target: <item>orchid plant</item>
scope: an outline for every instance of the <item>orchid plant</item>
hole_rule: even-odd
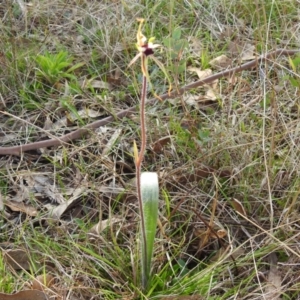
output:
[[[163,72],[170,83],[169,77],[162,63],[154,57],[154,49],[161,47],[159,44],[154,44],[155,37],[150,38],[148,42],[146,37],[142,34],[142,28],[144,23],[144,19],[138,19],[139,25],[137,35],[137,47],[138,53],[129,64],[129,67],[133,65],[139,58],[141,59],[142,83],[140,109],[141,142],[141,147],[139,152],[136,144],[134,141],[134,155],[136,170],[137,194],[141,218],[141,246],[142,286],[144,290],[146,289],[150,278],[151,265],[157,221],[159,191],[158,178],[157,173],[151,172],[141,172],[142,162],[144,157],[146,146],[146,130],[145,109],[147,89],[147,82],[150,82],[148,70],[148,58],[151,58]],[[171,90],[171,83],[170,85],[169,94]]]

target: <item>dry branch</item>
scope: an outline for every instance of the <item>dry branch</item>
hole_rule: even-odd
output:
[[[177,97],[190,90],[212,82],[223,77],[230,77],[239,72],[257,67],[258,64],[264,61],[267,62],[271,61],[277,57],[282,56],[291,56],[299,53],[299,50],[293,50],[279,49],[260,56],[256,59],[236,67],[217,73],[206,78],[187,85],[169,94],[167,93],[158,97],[163,100]],[[37,149],[66,144],[71,141],[79,138],[89,133],[90,131],[115,121],[114,116],[110,116],[101,120],[98,120],[70,133],[67,134],[61,137],[21,145],[8,147],[0,147],[0,155],[19,155],[23,152]],[[131,107],[116,114],[116,118],[120,119],[124,118],[132,114],[136,111],[136,107]],[[147,101],[147,104],[151,104],[157,100],[155,97]],[[3,114],[7,114],[4,112],[0,112]]]

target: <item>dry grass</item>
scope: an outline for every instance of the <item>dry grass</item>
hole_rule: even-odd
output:
[[[59,299],[161,299],[166,295],[187,296],[183,299],[299,299],[299,178],[299,84],[298,67],[293,70],[288,58],[280,58],[239,74],[232,81],[227,78],[220,81],[215,89],[216,99],[206,99],[204,89],[192,91],[195,101],[187,102],[187,96],[148,107],[147,117],[149,142],[144,168],[159,172],[161,193],[159,221],[154,259],[152,289],[144,296],[139,288],[138,212],[134,186],[133,139],[138,141],[139,127],[138,116],[116,121],[69,145],[25,153],[21,156],[1,156],[0,183],[3,203],[0,240],[3,258],[7,249],[24,249],[29,257],[31,269],[17,270],[0,260],[0,291],[8,293],[21,290],[38,275],[50,274],[56,279],[47,292]],[[172,72],[173,86],[182,86],[197,79],[195,73],[179,69],[180,61],[188,67],[207,67],[210,60],[224,54],[230,58],[232,65],[240,65],[245,48],[251,45],[257,54],[280,48],[299,48],[299,21],[296,1],[233,1],[170,1],[155,3],[144,1],[45,1],[2,1],[0,11],[0,33],[3,38],[0,47],[0,108],[17,118],[1,114],[1,146],[17,145],[64,134],[78,127],[137,104],[140,86],[140,71],[138,65],[129,71],[126,66],[135,54],[136,17],[148,18],[147,36],[155,35],[158,41],[170,37],[179,26],[187,47],[174,58],[169,50],[155,54]],[[53,84],[38,73],[37,55],[44,55],[46,50],[50,53],[67,52],[73,64],[84,63],[72,73],[75,78],[59,77]],[[157,93],[165,92],[168,84],[157,68],[149,67],[152,83]],[[50,212],[66,200],[73,204],[53,217]],[[111,219],[111,225],[99,231],[91,231],[93,225]],[[98,114],[79,117],[75,114],[89,108]],[[28,209],[12,209],[11,201],[23,203]]]

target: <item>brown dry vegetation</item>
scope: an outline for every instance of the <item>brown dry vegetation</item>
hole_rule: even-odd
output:
[[[154,103],[147,107],[147,118],[149,142],[143,168],[159,173],[161,194],[159,218],[153,265],[153,278],[150,291],[145,295],[140,291],[139,248],[139,217],[134,185],[133,140],[139,141],[139,114],[114,121],[71,142],[58,146],[25,152],[20,155],[0,155],[0,212],[0,292],[8,294],[27,289],[43,290],[54,299],[167,299],[218,299],[300,299],[299,203],[299,92],[300,82],[296,57],[279,57],[262,63],[257,67],[218,81],[210,86],[189,91],[181,97]],[[1,147],[14,146],[61,136],[87,124],[138,104],[141,74],[138,64],[128,71],[127,65],[135,55],[136,17],[147,18],[146,34],[167,46],[155,54],[169,70],[174,89],[197,80],[201,70],[211,68],[213,73],[238,65],[270,50],[299,48],[299,2],[286,0],[154,1],[39,0],[14,2],[2,0],[0,4],[0,101]],[[48,74],[38,57],[49,55],[51,62],[57,53],[66,53],[67,66],[61,72]],[[167,81],[157,67],[150,65],[149,70],[153,88],[158,95],[167,91]],[[77,69],[66,71],[77,64]]]

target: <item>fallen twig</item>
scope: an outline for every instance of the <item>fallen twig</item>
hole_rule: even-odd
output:
[[[57,137],[52,139],[29,143],[22,145],[6,147],[0,147],[0,155],[19,155],[23,152],[43,148],[65,144],[67,144],[71,141],[79,138],[89,133],[90,131],[115,121],[115,117],[120,119],[127,117],[136,111],[136,107],[132,107],[118,113],[114,116],[110,116],[101,120],[98,120],[61,137]],[[212,82],[220,78],[233,76],[236,73],[256,67],[261,61],[267,61],[272,58],[275,58],[279,56],[291,56],[300,52],[299,50],[291,50],[279,49],[260,56],[256,59],[236,67],[217,73],[206,78],[187,85],[169,94],[168,93],[158,96],[162,100],[169,99],[177,97],[190,90]],[[147,101],[147,104],[151,104],[157,100],[157,98],[153,98]],[[8,114],[4,112],[0,112],[3,114]]]

